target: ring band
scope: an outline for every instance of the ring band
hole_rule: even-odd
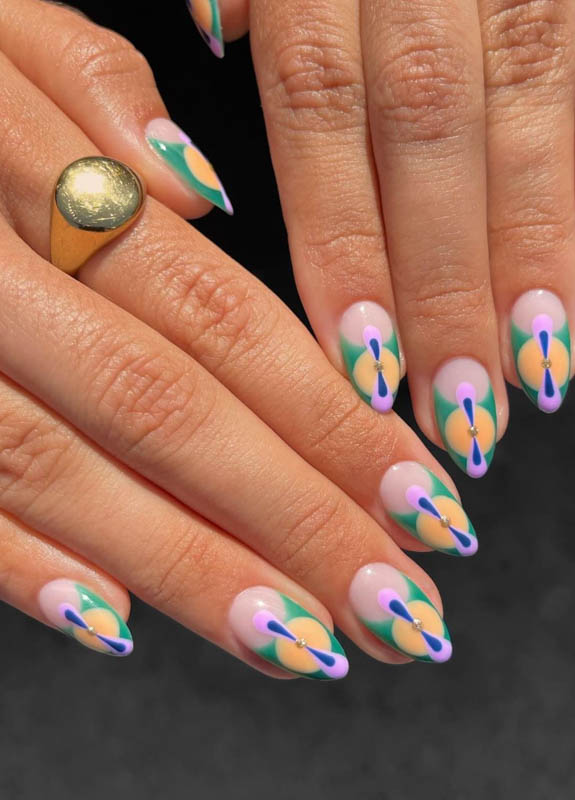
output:
[[[60,175],[55,186],[52,203],[51,232],[51,263],[68,274],[73,274],[96,252],[131,226],[142,211],[146,193],[143,181],[130,167],[114,159],[99,156],[82,158],[69,164]]]

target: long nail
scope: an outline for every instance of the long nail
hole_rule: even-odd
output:
[[[187,186],[200,195],[229,214],[233,214],[233,209],[229,199],[213,167],[191,140],[178,126],[169,119],[157,118],[150,121],[146,128],[145,134],[147,141],[152,148],[170,167],[175,173]]]
[[[342,317],[339,329],[341,350],[346,367],[352,383],[359,395],[377,411],[384,412],[391,410],[397,393],[400,377],[399,346],[393,323],[388,313],[376,303],[371,301],[357,302],[345,311]]]
[[[293,600],[273,589],[262,586],[256,586],[245,590],[236,597],[230,609],[230,626],[239,640],[259,656],[275,665],[298,675],[321,680],[344,678],[348,671],[348,661],[340,644],[330,631],[318,620]]]
[[[126,656],[133,652],[133,643],[132,636],[125,622],[109,604],[91,590],[69,579],[57,579],[45,585],[40,591],[38,597],[39,606],[47,620],[61,631],[85,646],[100,653],[112,656]]]
[[[411,579],[390,565],[383,563],[375,563],[364,566],[356,573],[350,588],[350,602],[360,621],[378,638],[391,647],[408,656],[421,661],[439,663],[447,661],[452,656],[452,646],[449,634],[442,617],[428,598]]]
[[[385,511],[403,528],[431,548],[453,556],[470,556],[476,553],[478,548],[478,541],[472,524],[459,502],[443,482],[424,466],[416,462],[407,461],[395,464],[387,470],[380,484],[380,494]]]
[[[224,44],[218,0],[186,0],[187,6],[193,20],[200,34],[213,53],[219,58],[223,58],[224,54]]]
[[[439,431],[447,450],[457,465],[471,477],[478,478],[485,474],[492,460],[496,444],[497,422],[495,400],[490,380],[486,369],[477,361],[470,358],[455,358],[445,363],[438,371],[433,382],[435,415]]]
[[[517,372],[525,393],[539,409],[546,413],[555,412],[561,405],[567,391],[570,377],[571,359],[571,343],[569,327],[565,309],[560,299],[550,291],[538,289],[525,292],[514,304],[511,315],[511,341]]]

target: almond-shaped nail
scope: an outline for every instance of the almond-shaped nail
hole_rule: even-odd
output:
[[[496,444],[497,422],[495,399],[489,376],[485,368],[476,360],[469,358],[455,358],[445,363],[437,372],[433,382],[435,415],[438,428],[445,447],[456,464],[471,477],[478,478],[485,474],[492,460]]]
[[[224,44],[218,0],[186,0],[187,7],[194,22],[200,34],[215,56],[222,59],[224,55]]]
[[[111,656],[127,656],[133,652],[133,640],[129,629],[116,610],[98,595],[86,587],[69,579],[57,579],[45,585],[40,591],[38,597],[39,606],[47,621],[64,633],[90,649]]]
[[[538,289],[526,292],[514,304],[511,315],[511,341],[517,372],[525,393],[540,410],[546,413],[553,413],[560,407],[567,391],[570,377],[571,361],[571,340],[566,311],[559,297],[550,291]]]
[[[238,640],[266,661],[295,674],[314,679],[326,680],[344,678],[349,667],[343,648],[330,631],[318,620],[292,599],[269,587],[257,586],[248,588],[238,595],[231,606],[229,618],[231,627]]]
[[[168,119],[158,118],[150,121],[146,127],[145,135],[148,143],[151,147],[187,186],[200,195],[229,214],[233,214],[233,208],[221,182],[211,164],[190,139],[175,123]]]
[[[373,563],[365,566],[356,573],[350,588],[350,603],[359,620],[377,637],[386,644],[406,655],[419,661],[441,663],[446,661],[452,656],[452,646],[449,634],[442,617],[429,599],[411,579],[390,565],[383,563]]]
[[[458,500],[442,481],[424,466],[416,462],[407,461],[397,463],[388,469],[380,483],[380,494],[383,506],[390,517],[404,529],[430,547],[446,554],[457,556],[471,556],[477,552],[478,543],[475,531],[471,522]]]
[[[356,303],[345,311],[340,321],[339,332],[342,355],[351,381],[358,394],[378,412],[387,412],[391,410],[396,396],[401,376],[398,341],[395,329],[390,316],[381,306],[371,300]]]

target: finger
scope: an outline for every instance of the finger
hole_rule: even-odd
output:
[[[133,651],[132,635],[126,624],[130,608],[129,597],[125,589],[110,577],[78,556],[26,526],[0,509],[0,599],[27,614],[63,632],[91,650],[111,656],[129,656]],[[70,610],[62,605],[72,606],[89,627],[73,626],[66,615]],[[95,623],[99,627],[96,634]]]
[[[34,0],[0,0],[0,48],[17,66],[79,125],[103,152],[128,163],[144,177],[150,191],[157,199],[185,217],[197,217],[207,213],[213,203],[232,214],[232,208],[226,193],[213,168],[187,135],[171,122],[146,59],[124,37],[98,26],[65,8]]]
[[[445,538],[420,535],[413,516],[397,518],[379,492],[382,477],[392,465],[415,461],[431,471],[455,493],[452,482],[415,435],[395,414],[377,415],[358,399],[346,380],[336,373],[304,327],[273,294],[201,235],[159,205],[149,201],[140,222],[79,270],[78,277],[103,295],[149,324],[204,366],[278,434],[287,444],[373,515],[403,546],[418,547],[420,542],[456,555],[457,547],[446,545]],[[93,151],[93,146],[47,98],[20,75],[10,64],[3,64],[0,94],[7,134],[0,137],[0,163],[5,180],[0,189],[7,215],[18,231],[38,252],[48,257],[50,190],[66,163]],[[24,124],[18,122],[22,105],[35,107],[35,115]],[[401,506],[403,483],[397,483],[397,501]],[[31,157],[37,167],[29,170]]]
[[[224,40],[232,41],[244,35],[248,29],[248,0],[186,0],[189,11],[196,26],[202,38],[218,58],[222,58],[224,54]]]
[[[575,57],[572,50],[575,31],[575,8],[570,1],[545,4],[504,3],[499,0],[486,0],[480,3],[486,76],[489,227],[492,282],[500,324],[502,361],[507,379],[523,388],[531,400],[545,413],[556,411],[562,403],[572,374],[570,326],[575,316],[575,208],[574,105]]]
[[[128,655],[132,639],[115,611],[94,593],[99,588],[127,615],[127,594],[110,580],[62,549],[61,544],[124,578],[139,597],[221,647],[272,675],[283,674],[265,666],[257,651],[250,656],[245,646],[265,638],[250,632],[249,608],[273,610],[286,622],[281,598],[290,595],[294,612],[304,616],[327,650],[337,655],[335,670],[306,670],[311,677],[344,677],[348,665],[342,649],[315,613],[332,628],[330,616],[318,601],[238,542],[191,513],[155,487],[108,458],[54,414],[6,379],[0,379],[0,504],[5,513],[0,515],[0,544],[7,542],[0,550],[0,592],[10,602],[52,623],[83,643],[109,655]],[[252,604],[242,601],[243,614],[228,618],[236,597],[246,593]],[[294,658],[284,663],[271,650],[269,662],[276,667],[297,666]],[[8,528],[5,518],[6,511],[19,521]],[[61,546],[51,544],[35,531],[41,532]],[[83,498],[81,502],[69,503],[70,496]],[[24,525],[34,529],[33,533],[24,533]],[[317,663],[308,658],[308,666]]]
[[[4,248],[0,290],[5,304],[0,324],[0,368],[114,456],[213,523],[230,532],[273,565],[305,587],[330,609],[339,625],[369,653],[375,646],[355,615],[346,594],[354,576],[366,563],[381,562],[414,578],[438,597],[430,579],[398,549],[386,533],[339,489],[304,461],[201,367],[150,328],[34,255],[2,224]],[[383,640],[404,650],[404,645],[383,626]],[[427,659],[427,649],[406,652]],[[437,612],[433,611],[432,632],[439,625]],[[404,603],[413,598],[405,583]]]
[[[491,292],[486,228],[485,191],[483,76],[478,18],[475,0],[452,5],[441,2],[378,3],[373,0],[362,0],[362,26],[371,132],[382,191],[382,201],[398,317],[409,368],[409,383],[417,419],[424,432],[437,443],[442,440],[457,465],[473,477],[484,475],[492,458],[497,434],[503,434],[507,407],[504,383],[500,366],[496,319]]]
[[[254,0],[251,5],[251,37],[254,61],[289,238],[294,271],[302,301],[318,339],[336,366],[345,367],[358,394],[377,411],[388,412],[394,403],[402,371],[394,319],[395,313],[374,169],[367,133],[367,120],[357,3],[325,0],[311,4],[302,0]]]

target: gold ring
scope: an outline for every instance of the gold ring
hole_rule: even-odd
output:
[[[96,252],[131,226],[142,211],[146,193],[144,183],[134,170],[121,162],[110,158],[97,156],[82,158],[68,165],[57,180],[53,195],[51,225],[51,262],[66,273],[73,274]]]

